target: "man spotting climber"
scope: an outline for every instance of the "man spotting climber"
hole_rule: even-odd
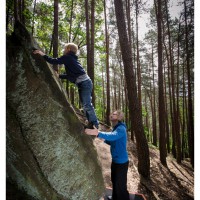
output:
[[[91,101],[92,100],[91,96],[93,87],[93,84],[90,78],[86,73],[81,64],[79,63],[77,55],[78,47],[76,44],[72,43],[67,43],[64,50],[63,56],[62,56],[58,58],[52,58],[46,55],[46,54],[39,50],[34,50],[33,53],[36,54],[40,54],[48,63],[53,64],[57,64],[59,65],[64,64],[65,68],[66,74],[61,74],[60,73],[59,78],[63,79],[67,79],[71,82],[77,85],[78,88],[80,101],[82,105],[83,109],[88,121],[88,126],[87,124],[86,128],[93,128],[93,124],[97,129],[99,124],[99,123],[95,113],[95,111]]]
[[[106,144],[110,145],[110,149],[112,158],[111,171],[111,179],[113,188],[112,193],[112,197],[108,196],[107,198],[109,199],[116,200],[129,200],[129,194],[127,190],[127,175],[129,162],[128,158],[127,145],[127,140],[126,125],[122,122],[124,117],[123,111],[117,110],[110,115],[110,120],[112,124],[113,130],[110,132],[101,132],[96,129],[97,128],[91,129],[85,129],[85,133],[89,135],[94,135],[98,137],[99,138],[104,139]]]

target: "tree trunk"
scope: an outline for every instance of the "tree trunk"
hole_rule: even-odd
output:
[[[105,26],[105,31],[106,47],[106,76],[107,82],[106,87],[107,91],[106,96],[107,96],[106,109],[106,124],[109,125],[110,125],[110,118],[109,120],[110,112],[110,81],[109,64],[109,36],[107,24],[107,20],[106,7],[106,0],[104,0],[104,10]]]
[[[185,87],[185,65],[183,61],[183,67],[182,71],[183,75],[183,82],[182,80],[183,88],[183,99],[182,97],[183,105],[183,109],[182,107],[183,111],[182,124],[182,152],[184,152],[182,156],[183,158],[187,155],[185,155],[186,150],[186,146],[187,142],[185,138],[186,138],[185,129],[186,131],[186,118],[187,118],[186,116],[187,108],[185,108],[186,106],[186,102]]]
[[[90,67],[91,69],[90,64],[90,59],[91,49],[90,51],[91,47],[90,34],[90,27],[89,18],[89,14],[88,5],[89,7],[88,2],[88,0],[85,0],[85,8],[86,24],[86,35],[87,51],[87,72],[89,76],[90,72]]]
[[[34,29],[35,19],[34,21],[35,17],[35,13],[36,3],[37,0],[34,0],[33,14],[32,21],[32,36],[34,33]]]
[[[191,84],[191,80],[190,63],[190,59],[189,44],[188,32],[187,15],[187,11],[186,0],[184,1],[185,17],[185,36],[186,54],[186,62],[187,70],[188,88],[188,126],[189,146],[189,152],[192,166],[194,167],[194,128],[193,111],[193,104],[192,97]]]
[[[158,37],[158,77],[159,95],[159,128],[160,136],[159,141],[160,157],[161,163],[164,165],[166,165],[166,155],[167,157],[166,148],[166,144],[165,125],[165,111],[164,96],[163,91],[164,93],[163,84],[163,75],[162,56],[162,22],[161,24],[162,19],[161,8],[162,2],[161,0],[157,0],[157,4],[158,8],[156,14],[157,12],[156,18],[157,16]]]
[[[104,119],[106,123],[106,113],[105,115],[106,111],[106,107],[105,104],[106,106],[105,93],[105,86],[104,73],[104,69],[102,66],[102,87],[103,85],[102,90],[103,103],[102,108],[103,108],[102,111],[103,109],[102,114],[102,118],[104,122]]]
[[[171,77],[172,71],[172,67],[170,63],[170,54],[169,56],[170,49],[168,52],[167,44],[166,46],[164,35],[163,36],[163,42],[165,50],[167,61],[167,70],[166,72],[167,74],[169,98],[169,102],[170,120],[167,118],[165,119],[167,119],[169,123],[168,125],[166,124],[166,131],[170,125],[171,126],[172,142],[172,153],[175,158],[176,158],[176,144],[175,121],[174,117],[173,102],[172,85],[172,75]],[[167,144],[169,148],[169,144],[170,133],[167,132]],[[162,19],[163,29],[163,33],[165,30],[164,23]],[[168,109],[167,106],[168,104],[164,103],[166,104],[166,109]],[[167,116],[169,114],[166,114],[166,118]],[[165,90],[166,91],[167,91],[166,87]],[[165,81],[166,83],[166,80]],[[166,111],[167,113],[167,110]]]
[[[25,25],[25,20],[24,13],[25,7],[24,0],[18,0],[18,9],[19,19],[22,24]]]
[[[95,107],[95,95],[94,91],[95,87],[94,78],[94,48],[95,32],[95,0],[91,0],[91,41],[90,62],[91,64],[90,65],[91,69],[90,67],[90,73],[89,75],[93,83],[92,99],[93,106]]]
[[[6,34],[8,31],[9,23],[10,19],[9,21],[11,13],[11,9],[13,2],[10,3],[6,3]]]
[[[136,41],[137,57],[137,72],[138,88],[138,95],[139,105],[141,108],[142,110],[142,102],[141,87],[141,71],[139,51],[139,45],[138,30],[138,17],[139,11],[138,4],[138,0],[136,0]]]
[[[95,97],[94,90],[95,86],[94,81],[94,40],[95,22],[95,15],[94,17],[95,11],[95,0],[92,0],[91,3],[91,23],[90,25],[89,14],[89,7],[88,0],[85,0],[85,7],[86,25],[86,32],[87,50],[87,72],[93,83],[92,100],[93,105],[95,108]]]
[[[127,88],[129,104],[129,109],[130,113],[131,121],[133,124],[134,130],[136,137],[137,142],[138,160],[138,170],[141,175],[146,178],[149,178],[150,174],[150,167],[149,152],[148,145],[147,141],[145,137],[143,125],[142,120],[142,112],[139,103],[137,95],[136,82],[133,69],[133,65],[131,51],[131,46],[129,45],[127,32],[125,31],[126,29],[125,17],[123,9],[123,5],[122,0],[114,0],[117,23],[118,31],[120,44],[124,66],[124,71],[127,84]]]
[[[147,99],[147,92],[145,92],[144,96],[145,94],[145,110],[146,112],[145,123],[147,131],[147,141],[151,142],[150,141],[150,136],[149,132],[150,134],[149,127],[149,113],[148,115],[149,111],[148,113]]]
[[[116,90],[117,84],[116,77],[116,73],[114,73],[113,82],[113,92],[114,96],[113,94],[114,104],[114,110],[117,110],[118,109],[117,102],[117,94]],[[113,71],[116,71],[115,67],[114,66]]]
[[[132,51],[132,44],[131,29],[131,18],[130,11],[131,13],[130,8],[130,0],[126,0],[126,9],[127,21],[128,31],[128,35],[129,43],[131,47],[131,53]]]
[[[14,0],[14,16],[15,22],[19,20],[19,11],[18,4],[18,0]]]
[[[125,97],[125,106],[126,104],[125,111],[125,121],[127,125],[128,123],[128,117],[129,119],[128,114],[128,102],[127,93],[127,89],[126,80],[124,85]],[[132,136],[131,138],[133,138]]]
[[[26,25],[25,24],[25,13],[24,15],[25,9],[25,0],[22,0],[22,13],[21,20],[22,24]]]
[[[20,22],[24,25],[22,22],[22,0],[18,0],[18,8],[19,18]]]
[[[156,114],[156,101],[155,86],[155,77],[154,62],[154,58],[153,47],[153,43],[152,45],[152,62],[153,78],[153,99],[152,112],[152,116],[153,132],[153,145],[157,146],[157,128],[156,123],[157,125]]]
[[[71,11],[70,18],[70,24],[69,22],[70,28],[69,33],[68,42],[71,42],[71,38],[72,24],[73,10],[74,4],[74,0],[72,0],[71,7],[70,13]]]
[[[176,94],[175,89],[175,77],[174,73],[175,69],[174,70],[173,56],[171,44],[171,36],[169,24],[168,14],[168,10],[167,1],[165,0],[165,7],[167,14],[166,12],[167,29],[168,38],[169,52],[169,58],[171,70],[171,76],[172,86],[171,84],[172,92],[172,98],[173,118],[172,122],[174,129],[175,138],[176,150],[176,158],[178,163],[182,162],[181,161],[181,153],[180,136],[180,132],[178,122],[178,117],[177,115],[175,95]]]
[[[180,162],[182,159],[181,141],[180,128],[180,115],[179,100],[180,102],[179,97],[180,92],[179,89],[179,66],[180,68],[179,64],[180,50],[180,22],[179,24],[178,41],[178,47],[177,64],[177,75],[176,79],[177,83],[176,90],[176,103],[177,109],[176,107],[177,115],[177,119],[176,123],[178,124],[176,124],[177,130],[177,149],[179,155],[180,153]],[[179,162],[178,159],[177,157],[177,162]]]
[[[170,153],[170,133],[169,128],[170,124],[169,126],[169,121],[168,116],[169,118],[168,111],[168,106],[167,91],[167,85],[166,76],[164,76],[164,80],[165,92],[164,90],[165,94],[165,114],[166,128],[165,126],[166,132],[166,140],[167,148],[167,152]],[[165,67],[164,70],[164,74],[167,74],[166,69],[169,69]]]
[[[54,0],[54,24],[53,39],[53,57],[56,58],[58,57],[58,0]],[[58,72],[58,65],[53,65],[54,70]]]

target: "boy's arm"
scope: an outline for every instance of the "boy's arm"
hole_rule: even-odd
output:
[[[72,77],[67,74],[60,74],[59,77],[61,79],[66,79],[73,83],[75,83],[75,81]]]
[[[43,55],[43,57],[48,63],[53,64],[60,64],[58,65],[64,64],[64,60],[63,56],[59,58],[52,58],[46,55]]]
[[[62,79],[68,79],[68,75],[66,74],[59,74],[59,78]]]
[[[53,64],[64,64],[64,57],[63,56],[59,58],[52,58],[48,56],[43,52],[39,50],[37,50],[33,51],[34,54],[38,54],[42,56],[43,56],[43,57],[48,63]]]

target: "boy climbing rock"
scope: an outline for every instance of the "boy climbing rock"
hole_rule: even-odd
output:
[[[78,48],[77,44],[71,43],[67,43],[64,50],[63,56],[62,56],[58,58],[52,58],[46,55],[46,54],[39,50],[34,50],[33,53],[36,54],[40,54],[48,63],[53,64],[57,64],[59,65],[64,64],[66,73],[64,74],[59,75],[59,78],[63,79],[67,79],[71,82],[77,85],[78,88],[80,101],[82,105],[83,109],[88,121],[88,126],[85,127],[88,128],[92,129],[94,125],[97,129],[99,124],[99,123],[95,113],[94,108],[91,101],[92,100],[91,96],[93,87],[93,84],[90,78],[86,73],[81,64],[79,63],[77,54]]]

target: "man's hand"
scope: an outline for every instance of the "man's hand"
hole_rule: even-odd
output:
[[[44,56],[46,54],[39,50],[34,50],[33,53],[36,54],[41,54],[39,55]]]
[[[93,135],[97,136],[98,134],[98,129],[94,126],[93,125],[94,129],[85,129],[85,133],[88,135]]]

